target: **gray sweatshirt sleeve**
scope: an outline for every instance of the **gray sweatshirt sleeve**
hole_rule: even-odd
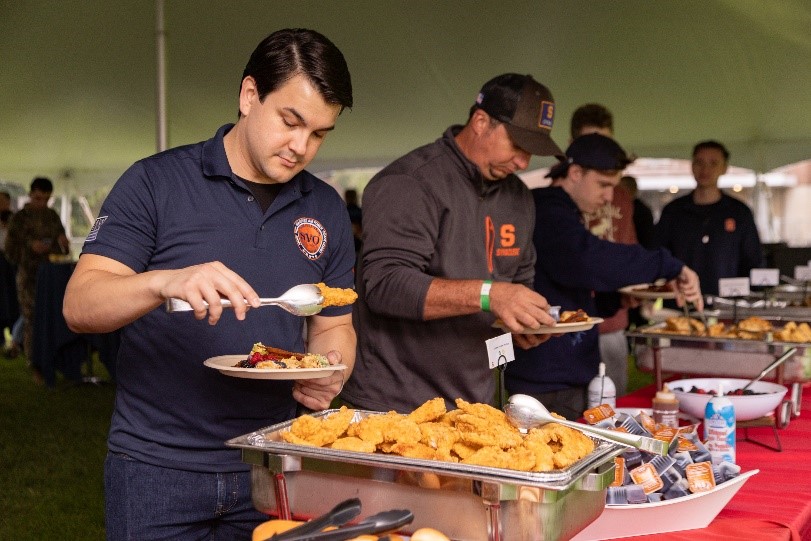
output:
[[[433,256],[440,229],[440,212],[431,195],[424,192],[411,176],[403,175],[390,175],[377,178],[366,187],[363,196],[363,218],[362,279],[364,283],[367,303],[372,311],[380,315],[418,320],[422,319],[426,294],[433,277],[425,272]]]

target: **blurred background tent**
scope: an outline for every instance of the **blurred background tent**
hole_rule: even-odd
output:
[[[267,33],[283,27],[309,27],[323,32],[343,50],[354,78],[355,108],[344,113],[310,169],[336,181],[345,168],[377,168],[410,149],[436,139],[449,124],[463,122],[481,84],[496,74],[512,71],[531,74],[551,88],[558,105],[553,137],[565,149],[571,112],[584,102],[602,102],[614,112],[616,137],[629,151],[646,158],[688,159],[694,142],[711,138],[723,141],[732,151],[732,163],[750,176],[750,191],[759,176],[811,158],[811,3],[807,0],[685,0],[680,2],[561,0],[444,1],[426,0],[265,1],[249,0],[122,0],[113,2],[98,0],[0,0],[0,182],[26,187],[34,175],[51,175],[66,210],[91,217],[101,198],[128,165],[157,151],[157,13],[163,14],[165,55],[166,136],[170,147],[210,138],[219,125],[236,120],[239,79],[250,52]],[[787,183],[802,190],[810,174],[801,166]],[[540,171],[552,161],[534,158],[530,168]],[[651,161],[652,169],[666,167],[667,161]],[[77,208],[76,195],[85,199]]]

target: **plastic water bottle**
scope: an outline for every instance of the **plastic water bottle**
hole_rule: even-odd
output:
[[[605,373],[605,364],[601,362],[599,365],[598,375],[590,381],[588,388],[588,409],[596,407],[602,404],[607,404],[613,408],[616,408],[616,390],[614,382]]]
[[[736,438],[736,421],[734,407],[731,401],[723,395],[723,386],[719,385],[718,394],[710,399],[705,408],[704,427],[705,444],[711,455],[713,464],[717,465],[725,461],[735,464]]]

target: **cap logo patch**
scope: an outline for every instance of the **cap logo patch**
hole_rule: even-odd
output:
[[[725,231],[729,233],[735,232],[736,228],[736,222],[734,218],[727,218],[724,223]]]
[[[481,105],[484,99],[484,95],[481,91],[477,96],[476,101],[475,99],[476,104]]]
[[[303,217],[298,219],[294,223],[294,234],[297,245],[303,254],[310,260],[317,260],[324,253],[327,243],[327,232],[323,225],[317,220],[313,218]]]
[[[539,128],[545,128],[551,130],[553,126],[554,113],[555,103],[548,101],[541,101],[540,114],[538,125]]]
[[[102,225],[108,218],[108,216],[97,217],[91,229],[86,238],[86,242],[91,242],[96,240],[97,236]]]

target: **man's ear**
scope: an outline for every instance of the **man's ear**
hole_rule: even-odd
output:
[[[255,80],[252,76],[246,76],[243,80],[241,85],[239,97],[239,109],[242,116],[247,116],[252,106],[259,103],[258,91]]]

